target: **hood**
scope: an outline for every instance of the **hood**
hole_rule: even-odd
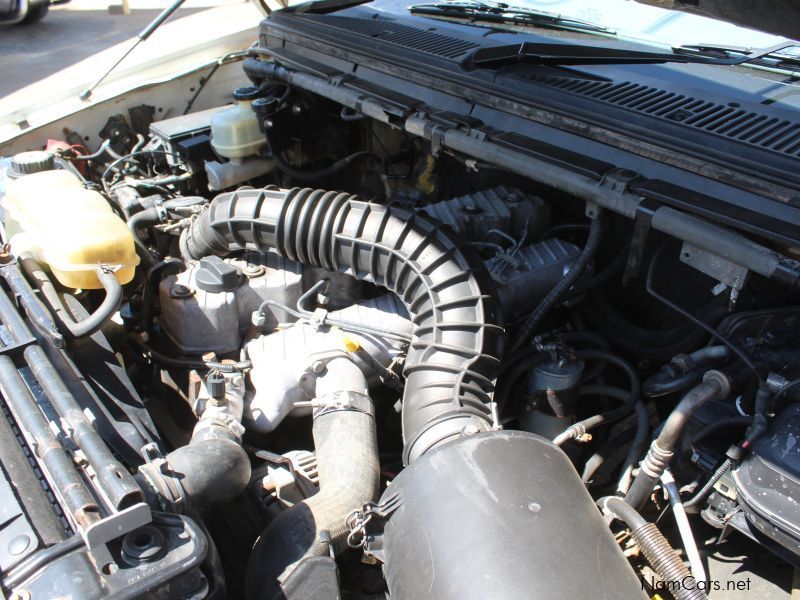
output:
[[[800,41],[800,1],[796,0],[635,0],[640,3],[667,9],[691,13],[729,22],[737,25]]]

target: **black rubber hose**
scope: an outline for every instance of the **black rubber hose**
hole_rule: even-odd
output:
[[[740,415],[729,417],[710,422],[693,435],[690,445],[695,446],[719,430],[724,428],[745,427],[751,424],[753,420],[753,416]]]
[[[195,358],[176,356],[170,356],[159,352],[150,347],[139,335],[131,333],[127,337],[130,341],[139,348],[146,357],[162,366],[189,369],[202,369],[219,371],[225,373],[230,373],[245,370],[251,368],[253,364],[249,360],[234,362],[228,362],[208,361],[204,360],[200,357]]]
[[[127,225],[133,236],[134,242],[138,250],[141,257],[151,265],[157,260],[157,256],[152,252],[142,240],[139,235],[139,229],[143,229],[160,223],[161,219],[160,214],[157,208],[151,207],[138,212],[132,215],[127,221]]]
[[[537,351],[525,356],[524,359],[518,360],[510,367],[503,372],[498,379],[497,387],[495,395],[495,400],[498,406],[501,410],[505,410],[511,398],[511,393],[517,381],[525,374],[529,374],[537,366],[551,359],[550,353]]]
[[[598,504],[603,508],[625,523],[630,528],[632,536],[653,569],[667,584],[671,594],[677,600],[701,600],[708,598],[688,569],[655,524],[647,522],[635,509],[620,498],[611,496],[600,500]]]
[[[200,509],[216,502],[231,500],[243,492],[250,480],[251,468],[249,457],[240,444],[233,439],[217,438],[193,440],[188,444],[167,454],[163,474],[155,463],[148,463],[139,468],[139,478],[144,477],[148,487],[156,492],[158,496],[173,502],[179,501],[181,505],[174,507],[181,512]]]
[[[591,221],[589,232],[586,243],[579,257],[569,270],[551,290],[530,315],[523,325],[516,340],[512,346],[512,351],[518,350],[527,343],[541,321],[559,302],[562,298],[577,281],[585,271],[599,247],[602,233],[601,214],[598,207],[598,213]]]
[[[643,387],[643,392],[646,397],[655,398],[666,396],[684,390],[697,382],[702,376],[705,369],[696,369],[686,372],[674,374],[667,376],[661,372],[658,373],[644,382]]]
[[[636,414],[636,425],[634,438],[622,464],[622,471],[625,472],[630,466],[634,465],[646,448],[649,434],[649,423],[647,410],[644,404],[637,398],[634,404],[634,410]],[[629,402],[631,397],[630,392],[616,387],[604,385],[592,385],[581,388],[581,394],[598,394],[613,398],[625,404]],[[602,461],[594,461],[590,466],[588,461],[582,477],[584,482],[589,481],[597,470],[602,466]]]
[[[101,266],[97,270],[97,276],[105,292],[105,297],[99,307],[85,319],[79,321],[75,321],[60,299],[58,291],[39,263],[31,257],[21,256],[20,263],[25,273],[32,282],[40,291],[45,300],[50,306],[57,320],[72,338],[78,338],[90,335],[99,330],[103,325],[117,310],[122,302],[123,290],[114,273]]]
[[[680,391],[697,382],[705,370],[700,367],[706,363],[727,358],[728,354],[728,348],[722,344],[717,346],[708,346],[695,351],[687,355],[677,355],[669,363],[665,365],[655,374],[646,380],[643,385],[643,394],[648,397],[660,397]]]
[[[305,170],[293,167],[289,165],[277,155],[273,157],[276,165],[279,170],[290,177],[299,181],[308,182],[331,176],[343,170],[358,159],[372,158],[380,162],[380,157],[373,153],[368,151],[359,151],[339,160],[328,166],[313,170]]]
[[[676,355],[697,347],[705,343],[709,336],[702,328],[697,327],[691,322],[669,329],[648,329],[640,327],[628,321],[626,317],[609,303],[608,299],[601,293],[592,293],[588,302],[581,303],[581,311],[593,324],[614,346],[639,357],[659,361],[667,361]],[[727,307],[713,302],[697,311],[700,316],[710,323],[716,323],[727,314]]]
[[[313,435],[320,480],[320,491],[279,514],[260,537],[250,555],[245,582],[246,595],[249,600],[262,599],[271,600],[282,597],[280,583],[304,557],[328,555],[330,548],[323,538],[328,538],[336,552],[346,549],[347,518],[353,511],[361,510],[364,504],[375,500],[378,493],[380,470],[378,458],[375,421],[373,416],[364,412],[352,410],[335,410],[314,418]]]
[[[285,258],[332,271],[340,271],[387,288],[398,295],[405,305],[415,327],[403,370],[406,378],[402,415],[404,440],[404,460],[408,464],[433,447],[459,437],[465,428],[485,430],[492,428],[491,405],[494,380],[502,352],[502,333],[495,303],[488,293],[494,289],[478,255],[439,223],[412,211],[365,202],[347,194],[295,188],[290,190],[269,187],[262,190],[242,190],[217,196],[189,229],[184,246],[193,260],[212,254],[225,255],[233,250],[252,249],[261,252],[273,247]]]
[[[641,464],[639,472],[625,497],[625,501],[638,510],[644,505],[671,459],[678,440],[690,418],[699,407],[709,401],[726,397],[730,391],[730,384],[727,376],[718,371],[710,371],[705,374],[703,381],[688,392],[669,415],[658,436],[652,443],[648,452]]]
[[[637,371],[632,365],[620,357],[612,353],[599,350],[588,349],[576,352],[576,359],[581,360],[602,360],[618,367],[625,373],[629,381],[629,390],[627,399],[621,406],[583,420],[572,425],[554,439],[553,443],[560,445],[571,439],[576,439],[592,429],[602,425],[616,421],[626,416],[633,410],[641,395],[641,386]],[[580,393],[594,393],[588,390],[599,390],[595,393],[603,394],[602,390],[603,386],[583,386]]]

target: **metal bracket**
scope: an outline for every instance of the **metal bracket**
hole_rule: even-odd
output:
[[[354,75],[347,73],[338,73],[328,78],[328,82],[332,85],[338,87],[346,83],[355,79]]]
[[[712,277],[730,288],[730,307],[734,306],[740,292],[744,286],[749,275],[748,269],[731,261],[686,242],[684,242],[680,252],[680,261]]]
[[[445,136],[447,132],[448,128],[441,125],[435,125],[431,131],[431,155],[438,158],[444,145]]]
[[[105,544],[127,533],[152,522],[152,515],[149,507],[146,503],[141,502],[113,514],[82,530],[81,534],[88,548],[93,549]]]
[[[630,280],[639,274],[643,260],[644,253],[647,239],[650,229],[653,216],[657,210],[662,206],[658,203],[650,199],[644,199],[638,204],[634,220],[634,224],[627,261],[622,280],[622,285],[626,286]]]

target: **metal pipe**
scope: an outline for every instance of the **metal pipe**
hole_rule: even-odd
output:
[[[718,371],[710,371],[705,374],[703,381],[688,392],[669,415],[657,438],[653,441],[645,458],[641,463],[639,472],[624,500],[637,509],[644,505],[657,482],[672,458],[674,449],[686,425],[696,410],[703,404],[712,400],[726,397],[730,392],[730,381],[726,375]]]
[[[115,509],[122,509],[142,500],[143,494],[130,473],[119,463],[105,443],[94,429],[74,397],[41,347],[32,343],[23,350],[23,357],[53,406],[60,416],[67,421],[72,430],[72,437],[83,452],[95,472],[99,484]],[[14,342],[21,343],[29,342],[32,338],[30,330],[6,294],[0,292],[0,319],[9,331]]]
[[[25,360],[53,406],[62,418],[66,420],[72,430],[71,436],[83,452],[95,472],[99,485],[115,509],[123,509],[143,500],[143,493],[129,472],[117,460],[90,422],[72,394],[40,346],[32,345],[23,350]]]
[[[12,292],[17,296],[19,302],[33,324],[56,347],[61,348],[65,346],[64,338],[58,330],[56,324],[47,308],[38,297],[20,270],[19,264],[10,264],[0,268],[0,273]]]
[[[86,528],[100,519],[99,506],[95,500],[64,449],[59,443],[31,392],[10,357],[0,355],[0,390],[7,403],[11,405],[22,426],[32,439],[36,454],[43,464],[56,490],[63,500],[71,516],[80,527]]]
[[[673,513],[692,573],[696,580],[703,582],[707,581],[707,575],[692,532],[691,527],[674,478],[668,468],[662,473],[661,480],[668,494]]]

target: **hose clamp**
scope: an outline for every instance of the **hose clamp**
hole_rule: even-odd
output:
[[[164,508],[181,514],[188,504],[187,496],[179,478],[175,476],[174,472],[168,462],[155,443],[149,443],[142,448],[142,453],[147,463],[139,467],[139,471],[157,494],[159,501]]]
[[[311,403],[313,410],[313,416],[315,419],[329,413],[343,411],[351,411],[360,412],[368,415],[374,417],[374,407],[372,401],[369,396],[357,392],[347,391],[338,391],[323,397],[315,398]]]
[[[386,523],[391,516],[403,504],[399,492],[390,495],[380,503],[369,502],[347,516],[346,525],[349,532],[347,536],[347,543],[349,547],[356,549],[362,548],[364,552],[364,557],[374,562],[384,560],[382,538]]]

